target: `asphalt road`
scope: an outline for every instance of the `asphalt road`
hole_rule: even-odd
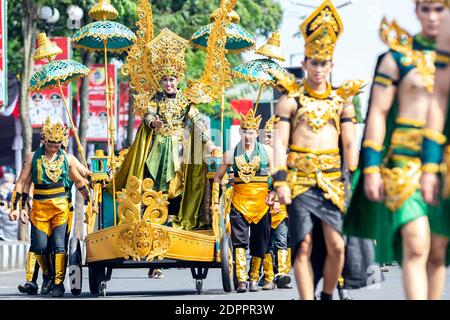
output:
[[[164,279],[148,279],[147,269],[129,269],[113,270],[111,281],[107,282],[106,296],[94,296],[89,293],[87,269],[83,267],[83,281],[82,293],[76,297],[71,295],[67,278],[65,283],[66,291],[64,298],[69,299],[145,299],[184,300],[291,300],[298,299],[297,289],[278,289],[270,291],[260,291],[256,293],[249,293],[239,294],[234,292],[226,294],[222,289],[220,269],[209,269],[208,277],[204,281],[202,295],[197,295],[194,282],[189,269],[170,269],[164,270]],[[378,285],[357,290],[352,290],[351,295],[356,300],[398,300],[404,299],[400,269],[396,267],[389,267],[389,272],[384,273],[385,281]],[[38,296],[30,296],[19,293],[17,289],[18,284],[24,282],[25,275],[24,271],[0,273],[0,299],[53,299],[49,297]],[[448,270],[446,281],[446,290],[443,298],[450,301],[450,270]],[[337,299],[337,293],[334,298]]]

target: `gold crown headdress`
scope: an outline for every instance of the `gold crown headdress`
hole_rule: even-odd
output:
[[[67,134],[67,127],[64,125],[60,123],[52,123],[50,116],[48,116],[43,124],[42,129],[42,136],[44,140],[48,142],[61,143],[64,141],[65,137]]]
[[[241,119],[240,128],[246,130],[259,130],[259,128],[261,121],[261,115],[259,115],[255,117],[255,112],[253,108],[248,111],[246,115],[241,114],[240,112]]]
[[[151,42],[147,44],[147,48],[149,56],[149,61],[151,74],[157,84],[165,76],[175,76],[180,82],[184,78],[185,68],[185,56],[187,48],[189,42],[171,31],[167,28],[164,28],[158,36],[154,38]]]
[[[306,57],[323,61],[332,60],[337,40],[343,31],[343,24],[336,8],[330,0],[326,0],[304,21],[300,27],[302,33],[305,40],[305,55]]]
[[[267,121],[265,125],[265,132],[272,132],[274,128],[274,126],[278,119],[275,115],[272,115]]]

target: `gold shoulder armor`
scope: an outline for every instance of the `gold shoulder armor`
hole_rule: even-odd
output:
[[[336,94],[340,97],[346,102],[350,102],[353,97],[361,93],[361,89],[365,86],[366,86],[368,82],[364,80],[349,80],[344,83],[336,90]]]
[[[271,69],[267,71],[274,76],[278,85],[285,89],[288,93],[289,97],[293,98],[294,97],[298,97],[300,94],[300,85],[296,80],[295,76],[292,74]]]
[[[404,29],[397,24],[396,20],[393,20],[390,24],[387,20],[385,16],[381,22],[380,29],[380,36],[382,41],[391,49],[399,52],[405,54],[412,52],[413,44],[413,37]]]

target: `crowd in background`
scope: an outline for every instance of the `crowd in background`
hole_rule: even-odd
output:
[[[18,236],[18,221],[10,221],[8,217],[9,209],[8,209],[14,187],[15,177],[16,177],[13,169],[8,167],[1,167],[0,172],[0,241],[13,241],[17,240]]]

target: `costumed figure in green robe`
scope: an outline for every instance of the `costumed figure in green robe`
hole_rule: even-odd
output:
[[[428,269],[436,280],[430,291],[430,299],[440,299],[444,290],[446,262],[450,261],[450,251],[448,247],[450,234],[450,117],[448,112],[450,84],[450,14],[448,14],[442,23],[437,42],[436,59],[436,68],[434,94],[428,115],[427,126],[424,133],[424,137],[422,157],[422,176],[421,180],[422,194],[425,201],[436,208],[437,212],[430,217],[430,225],[432,232],[432,242],[433,246],[428,261]]]
[[[150,4],[145,0],[139,2],[138,10],[142,10],[139,23],[140,28],[137,33],[138,40],[129,52],[124,69],[130,76],[130,87],[136,91],[134,108],[143,120],[136,137],[116,177],[116,190],[127,189],[127,181],[132,175],[141,181],[150,177],[154,182],[153,190],[169,194],[169,215],[172,219],[172,226],[186,230],[200,229],[205,226],[199,217],[206,184],[206,166],[203,155],[219,152],[210,139],[207,128],[196,105],[203,103],[210,103],[218,99],[227,87],[232,85],[229,64],[225,56],[226,52],[225,45],[226,38],[225,27],[230,20],[228,13],[236,0],[221,1],[221,12],[215,20],[208,42],[207,59],[202,77],[199,81],[189,81],[187,89],[183,90],[179,87],[184,77],[186,64],[185,57],[188,41],[175,34],[165,27],[158,36],[154,37]],[[107,189],[111,192],[112,186]]]
[[[380,31],[382,40],[389,46],[390,50],[379,58],[376,68],[360,160],[360,170],[354,179],[355,189],[344,225],[346,234],[376,239],[376,258],[379,263],[397,261],[402,265],[405,294],[408,299],[426,299],[430,297],[436,282],[433,274],[427,271],[427,262],[430,251],[434,252],[429,220],[437,219],[436,210],[427,205],[421,195],[420,181],[422,164],[421,155],[424,131],[431,96],[433,92],[436,54],[435,49],[435,39],[438,35],[440,21],[446,13],[447,0],[416,0],[416,14],[422,25],[422,33],[412,37],[395,22],[389,23],[384,18]]]

